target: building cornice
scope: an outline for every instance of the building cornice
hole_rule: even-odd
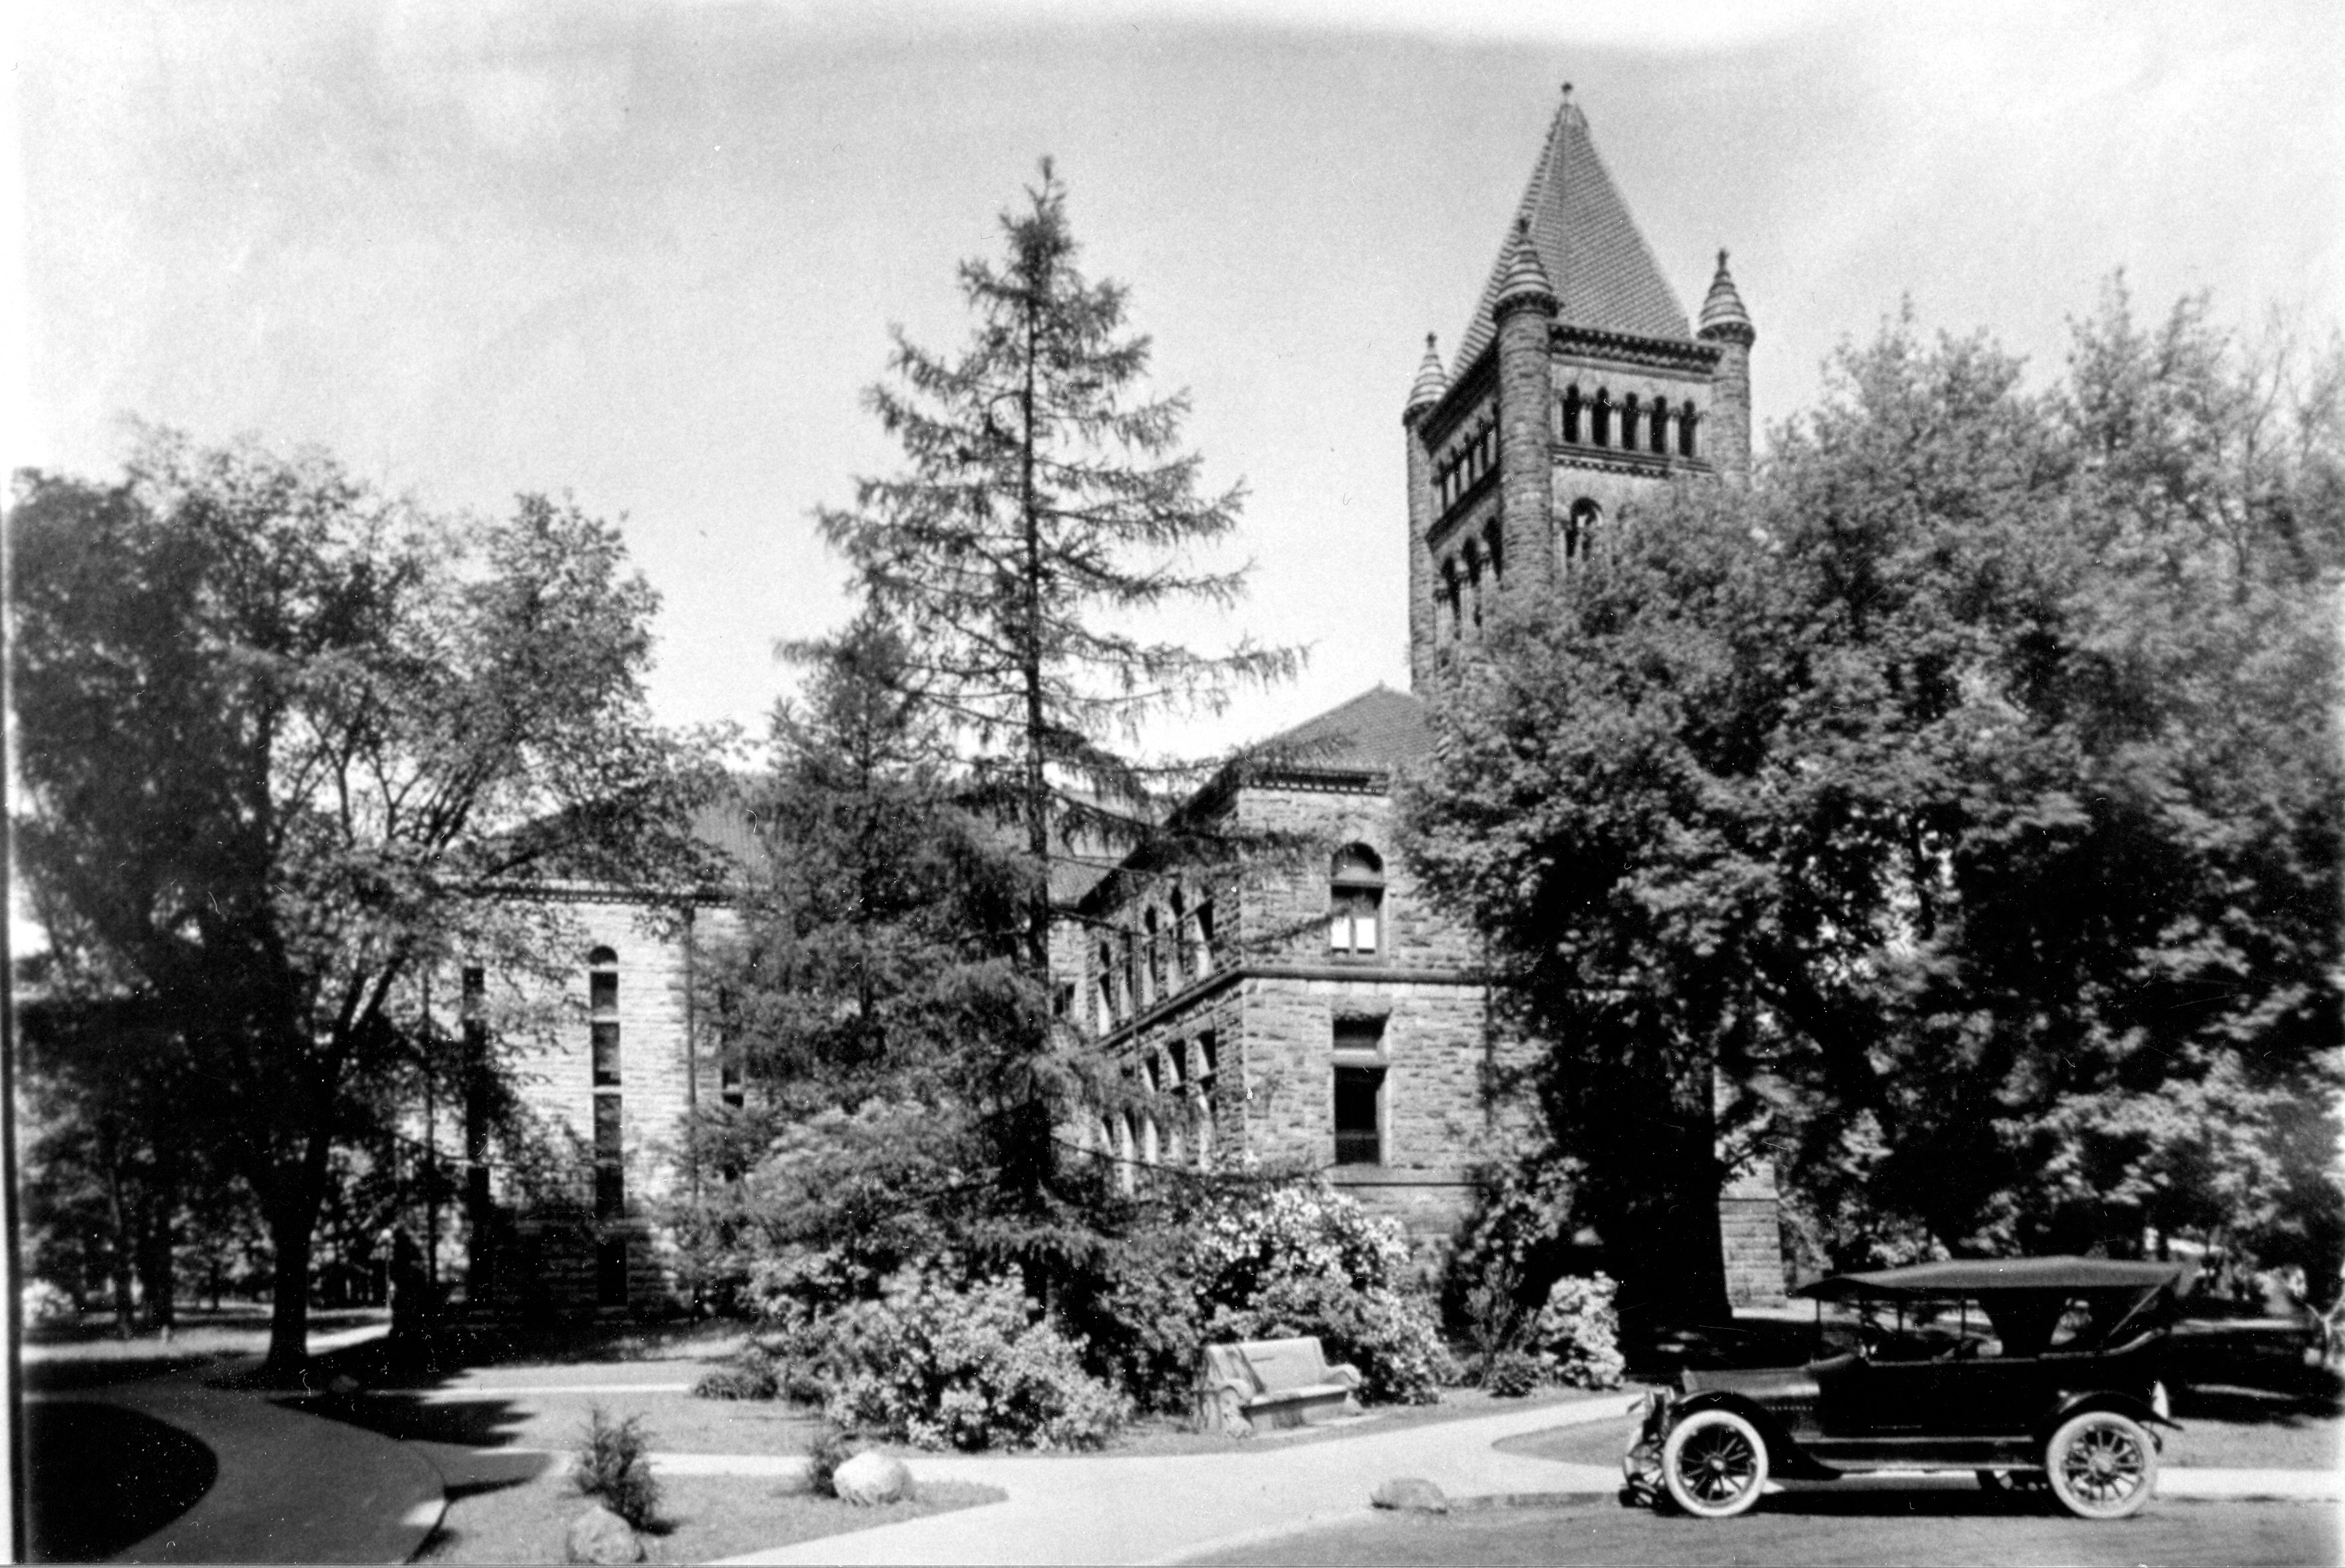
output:
[[[1325,963],[1243,963],[1218,970],[1172,996],[1154,1003],[1100,1037],[1101,1045],[1110,1048],[1121,1045],[1209,1001],[1241,982],[1251,980],[1332,982],[1353,984],[1424,984],[1464,988],[1483,987],[1487,977],[1480,971],[1451,966],[1417,968],[1387,964],[1328,962]]]
[[[1713,369],[1722,355],[1718,344],[1689,340],[1653,338],[1604,331],[1558,322],[1549,331],[1550,351],[1579,351],[1589,357],[1655,368],[1672,368],[1706,372]]]

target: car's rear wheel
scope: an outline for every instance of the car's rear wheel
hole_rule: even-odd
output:
[[[1728,1518],[1748,1511],[1761,1494],[1769,1475],[1769,1458],[1764,1441],[1750,1420],[1730,1410],[1712,1409],[1691,1413],[1674,1424],[1663,1446],[1661,1459],[1662,1481],[1671,1501],[1688,1513],[1705,1518]]]
[[[2063,1424],[2047,1442],[2046,1471],[2053,1493],[2065,1508],[2081,1517],[2100,1520],[2125,1518],[2138,1511],[2148,1500],[2155,1487],[2159,1463],[2157,1445],[2145,1428],[2122,1413],[2105,1410],[2082,1413]]]

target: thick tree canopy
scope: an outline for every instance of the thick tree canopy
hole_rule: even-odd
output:
[[[435,965],[461,961],[523,974],[562,961],[545,905],[482,895],[551,875],[681,887],[700,874],[683,812],[707,779],[693,748],[648,723],[641,693],[655,596],[626,570],[617,533],[570,506],[524,495],[510,520],[437,519],[375,494],[321,455],[284,460],[250,446],[201,451],[175,435],[148,433],[119,484],[25,473],[14,515],[16,709],[25,799],[17,828],[22,866],[63,970],[62,992],[118,990],[145,998],[190,1054],[188,1117],[208,1126],[268,1215],[280,1281],[272,1361],[281,1370],[299,1362],[310,1240],[336,1147],[381,1125],[387,1082],[416,1059],[418,980]]]
[[[1905,323],[1840,360],[1825,405],[1785,433],[1753,490],[1688,489],[1645,509],[1596,565],[1511,612],[1457,701],[1438,712],[1438,765],[1408,803],[1428,881],[1488,933],[1524,1024],[1551,1043],[1543,1080],[1560,1140],[1589,1158],[1607,1216],[1714,1213],[1713,1114],[1722,1111],[1725,1150],[1771,1149],[1822,1263],[1845,1267],[1937,1245],[1959,1253],[2139,1245],[2145,1228],[2216,1234],[2333,1279],[2339,1227],[2333,1097],[2339,1084],[2340,779],[2334,606],[2345,555],[2345,359],[2241,347],[2189,302],[2146,331],[2116,290],[2079,329],[2064,383],[2039,396],[2021,391],[2018,366],[1978,339],[1923,345]],[[1673,1291],[1699,1274],[1700,1223],[1678,1230]]]

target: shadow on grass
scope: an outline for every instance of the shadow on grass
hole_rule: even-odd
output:
[[[29,1556],[33,1562],[96,1562],[115,1555],[186,1512],[211,1488],[219,1468],[211,1449],[192,1436],[147,1415],[109,1405],[67,1402],[34,1402],[25,1408],[25,1441],[29,1457],[26,1513]]]

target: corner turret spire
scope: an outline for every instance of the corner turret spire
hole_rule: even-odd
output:
[[[1406,411],[1414,412],[1437,403],[1447,390],[1448,380],[1436,349],[1435,333],[1427,332],[1426,342],[1426,353],[1408,394]]]
[[[1495,315],[1518,304],[1541,304],[1552,310],[1557,297],[1530,236],[1528,218],[1518,217],[1515,236],[1503,258],[1497,290],[1491,305]]]
[[[1699,336],[1705,340],[1729,340],[1748,346],[1755,341],[1755,329],[1729,272],[1727,249],[1720,249],[1717,270],[1700,311]]]

